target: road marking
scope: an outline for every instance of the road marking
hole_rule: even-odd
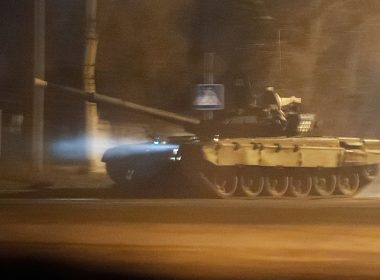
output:
[[[104,199],[94,198],[1,198],[0,201],[0,203],[16,203],[35,202],[39,203],[48,202],[52,202],[56,201],[65,202],[73,202],[100,201]]]
[[[275,208],[279,209],[286,208],[294,208],[298,209],[305,208],[311,209],[320,208],[336,208],[343,207],[376,208],[380,207],[380,198],[374,198],[360,197],[362,198],[318,199],[309,199],[305,200],[289,199],[259,199],[255,200],[245,199],[228,200],[212,199],[119,199],[97,198],[8,198],[0,198],[0,205],[44,204],[46,205],[78,204],[93,203],[105,205],[110,205],[130,207],[179,207],[224,208],[234,208],[238,209],[243,208]]]

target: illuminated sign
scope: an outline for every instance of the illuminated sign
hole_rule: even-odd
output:
[[[193,108],[197,110],[219,110],[224,109],[224,84],[198,84],[196,89],[196,93],[195,98],[193,102]]]

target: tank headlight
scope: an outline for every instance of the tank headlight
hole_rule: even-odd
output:
[[[172,161],[179,161],[181,160],[181,156],[177,156],[179,150],[180,149],[176,148],[172,150],[172,155],[169,159]]]

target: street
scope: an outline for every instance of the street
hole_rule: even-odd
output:
[[[41,275],[65,274],[78,279],[124,277],[131,276],[152,279],[335,279],[378,279],[380,272],[380,199],[371,197],[297,200],[292,198],[279,200],[266,198],[254,200],[239,198],[230,200],[178,198],[111,198],[91,197],[92,190],[82,197],[64,197],[56,190],[59,195],[42,198],[31,197],[30,193],[22,193],[13,198],[3,195],[0,201],[0,247],[3,271],[13,276],[21,272],[23,268],[33,268]]]

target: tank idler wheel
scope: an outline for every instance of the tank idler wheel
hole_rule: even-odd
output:
[[[287,175],[283,172],[279,171],[274,171],[272,172],[268,172],[267,176],[265,178],[265,189],[268,194],[274,197],[280,197],[284,195],[287,191],[289,183],[289,179]]]
[[[289,182],[288,193],[292,196],[300,198],[307,197],[310,193],[312,189],[312,178],[311,176],[307,174],[303,174],[299,172],[295,172],[290,178]]]
[[[358,190],[360,185],[360,180],[358,172],[354,170],[346,170],[339,173],[337,183],[337,189],[338,193],[345,195],[350,196],[354,195]]]
[[[264,188],[264,182],[265,184],[264,176],[260,175],[258,171],[250,169],[246,169],[242,171],[242,172],[239,179],[240,186],[244,194],[249,197],[256,197],[261,194]]]
[[[317,194],[324,197],[327,197],[332,195],[336,189],[337,177],[334,173],[326,172],[319,172],[313,176],[313,188],[316,193]]]
[[[231,167],[208,167],[206,171],[201,172],[201,177],[206,184],[215,192],[218,197],[223,198],[227,198],[232,197],[235,193],[237,189],[238,183],[238,177],[236,173],[236,169]]]
[[[369,165],[362,167],[361,172],[361,174],[360,174],[362,178],[365,182],[366,183],[368,183],[374,180],[377,176],[379,172],[379,166],[376,164],[372,164],[374,165]]]

